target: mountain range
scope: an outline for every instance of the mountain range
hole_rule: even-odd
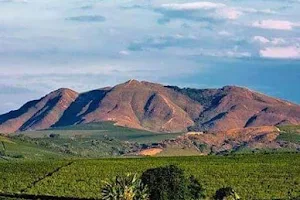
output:
[[[113,121],[115,125],[158,132],[169,132],[206,131],[212,132],[219,131],[224,131],[232,129],[253,127],[292,124],[300,124],[300,106],[296,104],[283,100],[267,96],[263,94],[242,87],[232,86],[228,86],[218,89],[201,89],[181,88],[174,86],[166,86],[159,84],[142,81],[130,80],[117,86],[103,88],[81,93],[65,88],[58,89],[37,100],[30,101],[23,105],[20,109],[9,112],[0,116],[0,132],[5,133],[11,133],[23,131],[39,130],[72,125],[109,121]]]

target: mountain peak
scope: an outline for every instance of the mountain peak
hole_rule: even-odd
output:
[[[141,82],[135,79],[131,79],[126,82],[124,83],[128,85],[132,84],[133,85],[134,85],[142,83]]]
[[[70,95],[79,94],[77,92],[71,89],[67,88],[60,88],[50,93],[51,95],[51,93],[54,94],[66,95]]]
[[[94,90],[87,92],[78,94],[77,92],[67,88],[61,88],[52,92],[41,99],[27,103],[18,110],[0,116],[0,132],[10,132],[45,129],[54,126],[64,126],[84,123],[110,121],[114,121],[117,125],[159,132],[183,132],[189,130],[206,130],[213,131],[226,130],[230,129],[266,125],[274,125],[286,123],[293,124],[300,124],[300,106],[285,101],[270,97],[243,87],[235,86],[226,86],[220,89],[196,89],[172,87],[165,87],[160,84],[131,79],[112,88]]]

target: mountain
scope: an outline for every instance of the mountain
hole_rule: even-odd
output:
[[[50,127],[60,119],[64,112],[78,97],[78,93],[69,89],[64,89],[64,88],[55,91],[38,100],[30,101],[24,105],[19,109],[0,116],[0,132],[6,133],[19,131],[32,130],[46,129]]]
[[[192,131],[204,130],[215,131],[222,131],[231,129],[272,125],[300,124],[300,106],[290,102],[270,97],[260,93],[245,88],[233,86],[226,86],[220,89],[206,89],[202,90],[196,89],[181,89],[177,87],[170,87],[179,92],[186,95],[203,105],[204,110],[200,113],[199,117],[196,121],[194,126],[189,128]]]
[[[248,89],[234,86],[227,86],[220,89],[201,89],[179,88],[175,86],[164,86],[159,84],[142,81],[131,80],[124,83],[114,86],[81,93],[68,89],[60,89],[53,92],[38,100],[35,100],[27,103],[19,109],[0,116],[0,132],[7,133],[22,131],[47,129],[47,128],[89,123],[108,121],[114,121],[115,125],[158,132],[208,131],[221,131],[238,128],[252,127],[269,125],[300,124],[300,106],[286,101],[270,97]]]

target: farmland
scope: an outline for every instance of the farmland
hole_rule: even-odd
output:
[[[300,194],[300,154],[294,153],[280,153],[276,154],[264,154],[225,156],[175,157],[147,158],[118,158],[96,159],[69,160],[52,162],[42,161],[35,162],[31,161],[19,162],[0,162],[1,173],[0,180],[0,191],[6,193],[15,193],[22,192],[28,194],[39,194],[44,195],[93,198],[100,198],[100,189],[105,179],[113,177],[118,174],[124,174],[130,172],[136,172],[140,174],[145,170],[154,167],[175,164],[185,169],[187,175],[195,175],[206,188],[210,197],[219,187],[230,186],[234,187],[243,199],[284,199],[290,196],[295,197]],[[54,170],[54,173],[48,173]]]
[[[22,132],[23,135],[29,136],[33,138],[42,138],[48,136],[52,133],[59,134],[62,138],[67,138],[79,136],[92,139],[98,139],[104,136],[109,136],[110,138],[114,138],[118,140],[133,142],[143,143],[147,143],[158,142],[167,139],[174,138],[183,133],[158,133],[135,129],[117,126],[115,126],[113,122],[99,122],[97,123],[83,124],[70,126],[53,128],[45,130],[38,131],[34,131]]]

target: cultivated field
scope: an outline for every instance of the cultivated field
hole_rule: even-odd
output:
[[[130,172],[135,172],[140,173],[149,168],[171,164],[175,164],[185,169],[187,175],[195,175],[206,188],[210,196],[219,188],[226,186],[233,186],[243,199],[286,199],[290,197],[295,197],[300,194],[300,154],[296,153],[283,153],[279,154],[264,154],[224,156],[176,157],[146,158],[122,158],[69,160],[48,162],[49,161],[0,162],[0,192],[5,193],[14,193],[37,194],[59,196],[94,198],[100,198],[100,189],[103,184],[103,180],[113,177],[118,174],[124,174]]]

